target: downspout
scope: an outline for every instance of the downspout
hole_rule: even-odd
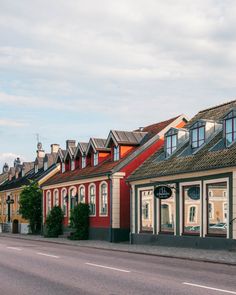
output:
[[[133,211],[132,208],[133,208],[132,205],[133,205],[132,202],[133,198],[132,197],[133,189],[132,191],[132,187],[130,184],[130,228],[129,239],[129,243],[132,244],[132,225],[133,227],[132,220],[133,219],[132,212]]]
[[[113,242],[112,233],[112,220],[113,222],[112,215],[112,208],[113,204],[112,199],[113,199],[112,197],[113,187],[112,182],[112,178],[110,174],[109,173],[108,178],[110,181],[110,221],[109,236],[109,242],[113,243],[111,242]]]

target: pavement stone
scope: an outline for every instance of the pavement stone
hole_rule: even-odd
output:
[[[83,240],[75,241],[69,240],[65,238],[45,238],[42,236],[5,233],[0,233],[0,237],[7,237],[11,238],[53,243],[58,244],[62,244],[83,247],[87,247],[97,249],[107,250],[141,254],[159,256],[172,258],[185,259],[190,260],[225,264],[232,265],[236,265],[236,251],[220,250],[210,250],[190,248],[171,247],[152,245],[132,245],[128,243],[111,243],[106,241],[90,240]]]

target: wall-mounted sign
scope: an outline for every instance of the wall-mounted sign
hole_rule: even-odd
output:
[[[190,199],[195,200],[199,200],[200,198],[200,187],[198,186],[192,186],[194,187],[190,187],[187,192],[188,195]]]
[[[171,197],[172,195],[172,189],[170,187],[166,186],[162,185],[164,186],[158,186],[154,189],[154,193],[155,197],[159,198],[160,199],[167,199]]]

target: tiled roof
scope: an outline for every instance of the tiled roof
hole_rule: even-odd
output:
[[[128,179],[129,181],[149,178],[173,175],[178,174],[192,172],[236,166],[236,144],[234,144],[227,149],[222,143],[223,131],[220,131],[212,138],[201,148],[200,148],[198,152],[189,154],[186,151],[190,145],[189,141],[186,143],[175,153],[169,158],[165,159],[164,152],[164,148],[158,151],[141,165]],[[236,100],[228,103],[215,107],[201,111],[191,120],[187,126],[190,126],[199,119],[220,120],[232,107],[236,106]]]
[[[81,169],[76,169],[73,171],[67,171],[63,173],[59,172],[47,181],[42,185],[44,186],[63,183],[76,180],[92,178],[93,177],[100,176],[119,171],[120,167],[124,166],[132,160],[134,153],[138,155],[142,151],[143,145],[137,146],[129,153],[123,158],[118,161],[113,162],[110,158],[102,162],[98,165],[94,167],[89,166],[85,168]],[[169,120],[155,124],[155,128],[150,128],[151,136],[152,137],[156,135],[170,124],[175,121],[178,117],[176,117]],[[154,129],[157,133],[153,135]],[[148,144],[147,142],[144,144]]]
[[[4,183],[8,178],[8,173],[7,172],[5,173],[0,174],[0,184]]]

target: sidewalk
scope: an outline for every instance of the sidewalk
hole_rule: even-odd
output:
[[[236,252],[223,250],[210,250],[200,249],[172,247],[144,245],[131,245],[127,243],[111,243],[104,241],[87,240],[85,241],[73,241],[63,238],[45,238],[41,236],[37,236],[17,234],[0,233],[0,238],[3,237],[36,241],[45,242],[83,247],[88,247],[90,248],[124,252],[140,254],[157,256],[190,260],[195,261],[199,261],[217,263],[232,265],[236,266]]]

